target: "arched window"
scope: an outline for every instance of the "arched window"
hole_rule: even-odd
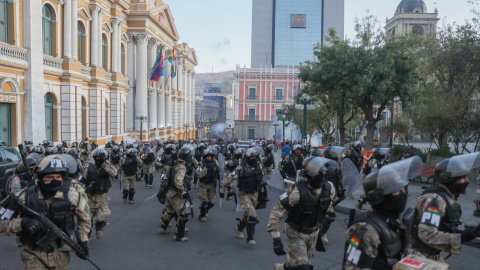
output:
[[[53,100],[51,94],[47,93],[44,98],[45,108],[45,121],[46,135],[46,139],[50,141],[53,141],[53,132],[54,128],[53,113]]]
[[[122,42],[121,47],[121,70],[122,74],[126,75],[125,66],[126,55],[125,52],[125,48]]]
[[[81,23],[79,22],[77,22],[77,41],[78,45],[77,47],[78,53],[77,51],[78,60],[83,63],[84,63],[84,54],[83,56],[84,47],[85,41],[84,43],[85,32]]]
[[[9,43],[8,36],[8,0],[0,0],[0,41],[7,43]]]
[[[107,39],[105,35],[102,35],[102,65],[103,69],[106,69],[107,58],[107,54],[108,46]]]
[[[46,5],[45,6],[44,4],[42,13],[43,13],[42,29],[43,31],[43,53],[45,54],[52,55],[52,16],[50,8]]]

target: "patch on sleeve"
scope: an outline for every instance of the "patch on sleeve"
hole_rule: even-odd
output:
[[[428,205],[422,214],[421,220],[420,223],[425,224],[430,226],[439,227],[441,218],[439,214],[439,204],[437,198],[433,198]]]
[[[349,243],[348,248],[346,254],[346,261],[347,261],[361,268],[372,268],[375,260],[367,255],[360,247],[360,240],[363,236],[367,228],[363,227],[354,235],[353,235]]]
[[[289,210],[291,208],[289,202],[288,195],[289,197],[290,192],[285,192],[280,196],[278,201],[277,204],[281,209],[284,209]]]

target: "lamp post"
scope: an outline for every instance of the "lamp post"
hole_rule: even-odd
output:
[[[136,121],[137,119],[140,123],[140,141],[143,140],[142,132],[143,130],[143,122],[147,121],[148,117],[146,116],[138,116],[140,117],[136,117]]]
[[[304,93],[299,101],[299,104],[303,104],[304,109],[303,118],[303,130],[302,134],[303,140],[303,145],[306,145],[307,135],[306,127],[307,113],[307,105],[312,103],[312,102],[309,95],[305,93]]]
[[[187,142],[188,138],[188,126],[190,125],[186,124],[184,125],[186,133],[185,134],[185,139]]]
[[[283,135],[282,137],[283,141],[283,145],[285,145],[285,124],[287,124],[288,126],[289,122],[287,119],[285,114],[284,114],[280,117],[278,117],[278,120],[282,121],[283,125]]]
[[[277,152],[276,137],[277,126],[279,126],[279,124],[278,123],[274,123],[273,125],[275,128],[275,137],[274,144],[275,142],[274,152]]]

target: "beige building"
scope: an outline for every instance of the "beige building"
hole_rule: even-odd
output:
[[[77,141],[87,137],[101,145],[107,140],[139,139],[141,125],[143,138],[185,138],[185,125],[189,126],[189,138],[193,138],[195,133],[194,112],[195,66],[198,65],[195,50],[186,43],[179,43],[179,36],[167,2],[156,0],[0,0],[0,140],[12,146],[29,139],[37,143],[46,139],[57,142],[64,140],[68,142]],[[165,76],[155,83],[149,81],[149,74],[162,44],[167,58],[173,49],[177,58],[177,75],[173,78]],[[170,74],[171,65],[167,61],[166,74]],[[148,119],[141,124],[137,119],[142,116]]]
[[[394,16],[390,19],[387,18],[385,28],[388,36],[403,35],[411,33],[423,35],[436,30],[437,24],[440,19],[438,17],[438,11],[435,7],[434,13],[428,13],[426,5],[423,0],[401,0],[395,11]]]

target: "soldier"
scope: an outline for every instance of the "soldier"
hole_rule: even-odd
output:
[[[243,230],[247,226],[247,237],[246,242],[250,245],[256,245],[256,242],[254,241],[255,227],[259,222],[257,219],[257,215],[255,210],[258,202],[258,190],[262,183],[263,173],[260,164],[257,160],[259,153],[253,148],[249,148],[245,153],[243,162],[231,173],[226,178],[222,183],[219,196],[223,199],[226,187],[230,185],[233,181],[238,180],[237,186],[239,190],[238,197],[239,195],[240,204],[245,213],[234,228],[237,234],[237,238],[244,239]]]
[[[293,155],[292,153],[286,156],[285,155],[279,165],[279,170],[281,174],[284,179],[285,186],[287,190],[291,187],[292,183],[296,181],[297,174],[297,170],[301,170],[301,165],[304,159],[302,155],[302,148],[300,144],[293,145]]]
[[[110,156],[110,161],[117,171],[119,171],[121,166],[121,162],[122,156],[120,152],[119,153],[120,148],[116,145],[114,146],[113,146],[111,155]],[[118,180],[118,173],[116,177],[115,175],[115,179]]]
[[[322,219],[326,216],[328,210],[333,213],[332,203],[335,195],[335,190],[334,185],[326,180],[325,176],[329,160],[321,157],[309,157],[304,160],[302,164],[302,169],[301,180],[292,186],[290,190],[280,196],[279,200],[270,213],[267,229],[273,239],[274,247],[274,251],[278,256],[287,254],[287,261],[282,264],[275,264],[274,269],[280,270],[287,269],[313,269],[313,265],[309,264],[313,255],[313,249],[319,239],[317,240]],[[285,231],[287,246],[287,252],[284,251],[280,233],[281,223],[281,219],[288,213],[285,227]]]
[[[185,226],[188,221],[187,208],[186,210],[185,202],[189,197],[189,193],[185,190],[184,181],[186,174],[186,169],[185,162],[190,154],[190,150],[187,148],[182,148],[178,155],[178,159],[170,169],[170,176],[168,180],[168,192],[166,196],[166,202],[161,219],[160,227],[157,231],[161,234],[165,234],[168,233],[167,227],[170,221],[175,216],[177,220],[177,227],[174,240],[182,242],[188,241],[188,237],[185,237]]]
[[[41,159],[35,169],[38,180],[37,184],[21,192],[18,196],[19,201],[31,209],[45,215],[66,234],[73,238],[73,232],[78,232],[77,241],[84,251],[83,254],[76,254],[82,258],[87,258],[89,254],[88,247],[86,243],[91,225],[87,200],[83,188],[71,182],[67,175],[68,171],[65,161],[55,155]],[[18,240],[24,247],[21,257],[24,269],[68,269],[70,258],[70,254],[61,240],[55,240],[46,248],[39,247],[35,241],[45,236],[48,230],[37,220],[27,217],[18,216],[10,220],[0,220],[0,233],[7,235],[18,234]]]
[[[142,154],[143,168],[143,173],[145,181],[145,186],[151,188],[152,188],[153,178],[154,178],[153,171],[153,163],[155,159],[153,151],[150,146],[147,146],[144,150],[144,154]]]
[[[66,150],[67,154],[68,154],[73,157],[74,157],[77,165],[77,171],[78,171],[83,175],[85,171],[83,166],[79,158],[78,151],[78,149],[76,148],[71,148]],[[74,177],[78,180],[78,176]]]
[[[121,166],[123,171],[125,175],[123,181],[123,202],[126,203],[127,201],[127,196],[130,204],[133,204],[134,202],[133,198],[135,193],[136,180],[136,176],[138,169],[138,167],[143,165],[142,161],[136,154],[135,149],[128,149],[126,153],[127,153],[126,158],[122,160]]]
[[[477,197],[477,198],[473,200],[474,204],[475,204],[476,208],[473,212],[473,215],[476,216],[480,217],[480,197]],[[480,173],[477,177],[477,182],[480,186]]]
[[[204,153],[204,159],[201,163],[201,168],[200,172],[195,173],[199,178],[199,186],[198,197],[201,202],[199,220],[206,223],[208,216],[208,211],[215,205],[216,199],[216,190],[217,182],[220,177],[220,167],[217,160],[214,159],[214,153],[212,149],[206,149]]]
[[[405,210],[408,198],[404,188],[410,177],[414,177],[420,174],[422,167],[422,162],[420,158],[416,157],[408,160],[401,161],[385,166],[378,171],[372,172],[366,177],[363,185],[367,201],[371,204],[373,210],[360,218],[356,218],[354,222],[348,229],[346,233],[346,250],[344,258],[345,269],[349,270],[366,269],[392,269],[393,265],[399,261],[404,253],[407,245],[406,240],[408,233],[400,221],[400,215]]]
[[[363,158],[362,145],[361,141],[356,141],[352,144],[354,145],[348,149],[344,155],[342,155],[343,158],[347,158],[351,160],[356,167],[359,173],[361,171],[364,159]]]
[[[275,161],[274,157],[272,153],[274,146],[275,145],[271,144],[267,146],[265,146],[265,153],[261,161],[263,165],[263,174],[265,175],[269,175],[273,173],[272,168],[275,169]]]
[[[15,193],[16,194],[21,191],[21,190],[29,187],[34,185],[35,183],[34,182],[33,175],[28,175],[23,167],[23,162],[22,165],[22,171],[11,177],[13,177],[10,188],[11,188],[11,192]],[[27,162],[31,172],[33,172],[34,169],[38,160],[32,157],[27,157]]]
[[[339,162],[339,158],[342,154],[344,152],[344,148],[337,146],[327,146],[323,154],[325,158],[332,160],[336,166],[330,166],[327,171],[326,176],[327,180],[333,183],[335,187],[336,193],[336,197],[334,202],[334,206],[340,202],[345,199],[344,189],[341,182],[342,178],[342,172],[341,163]]]
[[[228,151],[225,151],[225,160],[231,160],[233,157],[234,152],[236,149],[235,145],[231,144],[229,144],[226,149]]]
[[[85,166],[85,180],[84,182],[90,210],[90,215],[91,219],[96,218],[95,228],[96,232],[96,238],[101,240],[103,233],[103,228],[106,224],[106,219],[112,213],[108,207],[108,200],[107,191],[112,187],[110,177],[114,178],[117,174],[117,171],[113,165],[108,161],[108,153],[102,149],[95,149],[92,153],[94,161],[94,165],[89,164]]]
[[[235,170],[240,163],[241,160],[244,152],[244,149],[240,148],[235,150],[231,160],[228,161],[226,167],[225,165],[226,171],[226,175],[228,175]],[[226,201],[230,201],[234,195],[236,199],[236,193],[232,182],[227,188]]]
[[[79,158],[82,162],[84,164],[88,159],[90,155],[90,151],[88,145],[88,138],[85,138],[84,141],[81,142],[79,146],[80,150],[80,154]]]
[[[441,251],[450,252],[448,253],[459,255],[463,243],[468,242],[480,236],[480,223],[473,229],[466,229],[462,231],[458,229],[462,212],[458,200],[459,194],[464,194],[469,183],[467,176],[471,169],[480,167],[480,153],[475,153],[458,156],[443,160],[436,165],[435,170],[435,175],[438,185],[433,186],[425,190],[422,195],[417,198],[416,207],[416,215],[413,223],[412,244],[409,253],[420,255],[435,260],[443,262]],[[411,158],[405,160],[411,160]]]
[[[311,156],[313,156],[322,157],[324,153],[325,149],[313,149],[311,152]]]
[[[370,157],[364,167],[362,173],[362,179],[363,179],[370,173],[378,170],[382,168],[382,166],[383,166],[389,162],[385,159],[390,150],[389,148],[380,148],[374,150],[373,156]]]

